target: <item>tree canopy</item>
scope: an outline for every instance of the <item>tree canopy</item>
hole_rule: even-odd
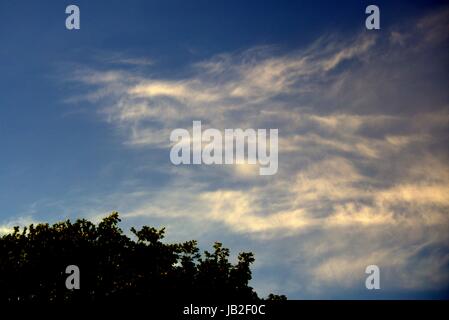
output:
[[[13,232],[2,236],[0,240],[0,302],[69,302],[82,301],[91,302],[116,301],[181,300],[221,301],[232,299],[239,301],[251,301],[260,300],[257,294],[249,284],[251,274],[250,265],[255,261],[251,252],[241,252],[235,265],[229,261],[230,251],[217,241],[213,246],[213,251],[201,254],[196,241],[168,244],[162,242],[165,230],[144,226],[139,230],[132,228],[133,239],[124,234],[118,225],[120,221],[118,213],[114,212],[97,225],[85,219],[80,219],[73,223],[69,220],[51,225],[47,224],[32,225],[23,228],[15,227]],[[64,282],[68,276],[65,271],[68,265],[75,265],[80,268],[80,290],[68,290]],[[270,300],[285,299],[285,296],[269,295]]]

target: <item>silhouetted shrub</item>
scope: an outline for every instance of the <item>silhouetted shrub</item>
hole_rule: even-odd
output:
[[[0,237],[0,302],[62,302],[89,301],[93,302],[112,301],[151,301],[158,300],[221,301],[225,300],[252,301],[259,299],[255,291],[248,284],[251,277],[250,265],[255,261],[252,253],[239,253],[238,262],[234,265],[229,262],[229,249],[224,248],[221,243],[215,243],[212,252],[199,253],[196,241],[173,244],[166,244],[160,241],[164,238],[164,229],[159,230],[145,226],[139,230],[131,229],[137,240],[132,240],[118,227],[119,217],[116,211],[96,225],[84,219],[72,223],[68,220],[51,226],[47,224],[31,225],[22,229],[15,227],[13,233]],[[66,278],[65,269],[69,265],[79,266],[81,284],[79,290],[68,290],[65,285]],[[285,296],[270,295],[268,300],[285,299]]]

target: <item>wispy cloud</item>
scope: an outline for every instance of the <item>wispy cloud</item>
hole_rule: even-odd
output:
[[[14,231],[14,227],[18,226],[21,227],[29,226],[31,224],[37,224],[33,217],[31,216],[24,216],[22,217],[16,217],[16,218],[5,221],[1,224],[0,225],[0,236],[4,234],[6,234],[10,233]]]
[[[237,237],[252,244],[260,258],[258,269],[272,265],[281,247],[290,258],[277,262],[285,265],[286,273],[276,276],[276,282],[290,281],[289,292],[316,292],[327,286],[363,287],[364,268],[371,263],[384,268],[389,288],[425,288],[448,285],[448,257],[449,239],[447,232],[449,225],[449,171],[447,145],[449,141],[449,101],[447,89],[447,33],[442,30],[449,10],[419,19],[407,31],[400,25],[391,28],[387,39],[363,34],[344,40],[338,36],[322,37],[306,48],[286,53],[278,48],[258,47],[238,53],[218,55],[190,66],[181,78],[172,79],[156,77],[142,71],[115,69],[107,60],[108,70],[86,69],[76,74],[74,80],[85,85],[90,92],[81,98],[98,107],[98,113],[119,131],[127,147],[138,147],[149,152],[169,149],[169,131],[179,127],[190,127],[192,120],[201,120],[207,128],[279,128],[280,144],[279,174],[271,177],[254,177],[250,167],[171,167],[168,161],[150,165],[170,178],[170,182],[156,191],[141,190],[126,199],[126,194],[121,195],[126,221],[149,218],[159,219],[183,235],[186,228],[200,234],[220,232],[228,238]]]

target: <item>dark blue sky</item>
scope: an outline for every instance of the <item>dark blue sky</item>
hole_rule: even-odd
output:
[[[65,29],[65,7],[71,3],[63,1],[0,1],[0,8],[0,75],[1,133],[0,150],[7,150],[0,159],[2,182],[0,186],[1,214],[19,214],[24,204],[36,201],[50,192],[61,197],[69,186],[76,185],[85,190],[91,186],[101,163],[118,152],[106,127],[83,116],[67,116],[71,111],[62,101],[77,88],[60,81],[60,77],[71,73],[73,64],[97,64],[96,56],[110,52],[117,52],[134,56],[148,56],[157,61],[151,73],[169,78],[181,74],[186,65],[223,52],[232,52],[263,45],[275,45],[287,50],[304,46],[323,34],[336,32],[351,33],[364,29],[364,9],[369,1],[228,1],[129,1],[77,1],[81,14],[81,30],[72,32]],[[382,25],[386,26],[405,17],[416,16],[440,1],[378,1],[382,15]],[[111,181],[100,181],[96,187],[107,188]]]

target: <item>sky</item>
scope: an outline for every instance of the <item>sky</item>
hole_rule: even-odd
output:
[[[120,211],[122,230],[145,225],[167,228],[167,242],[197,239],[202,249],[209,249],[214,241],[220,241],[234,253],[251,250],[256,256],[251,284],[262,297],[271,292],[285,294],[292,299],[449,299],[449,81],[449,5],[443,1],[170,1],[0,1],[0,232],[7,232],[15,225],[83,218],[99,221],[111,211]],[[170,132],[177,128],[191,128],[193,120],[200,120],[205,128],[277,128],[279,132],[279,169],[275,175],[261,177],[251,165],[174,166],[170,161]],[[66,7],[72,3],[80,7],[81,30],[65,29]],[[365,7],[375,3],[380,9],[380,30],[365,29]],[[380,267],[380,290],[365,289],[365,267],[373,264]]]

